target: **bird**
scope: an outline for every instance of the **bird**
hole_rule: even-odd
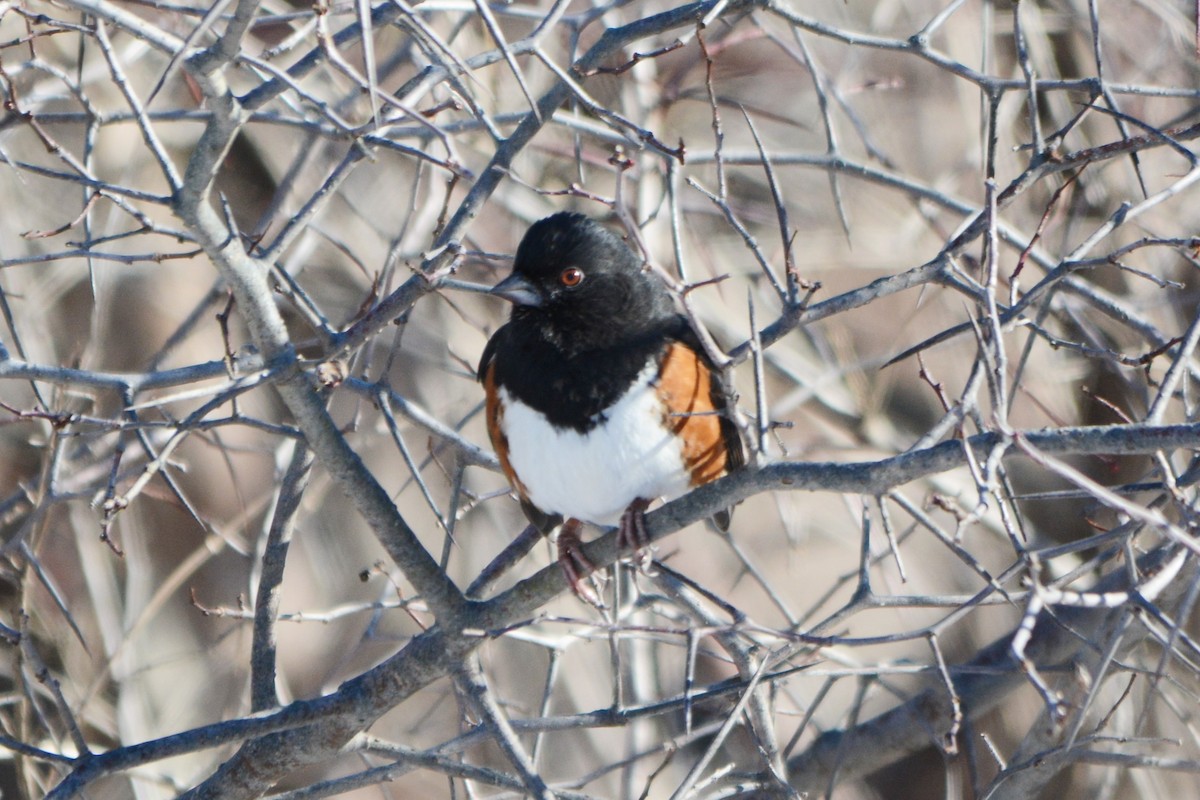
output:
[[[547,536],[558,526],[558,560],[575,595],[600,606],[599,598],[582,581],[595,568],[579,550],[581,525],[618,526],[620,548],[634,550],[642,567],[649,566],[644,514],[655,499],[672,500],[745,464],[741,434],[730,413],[732,405],[715,366],[662,278],[643,268],[643,262],[617,234],[582,213],[559,212],[531,224],[517,248],[512,273],[489,292],[514,304],[509,319],[487,342],[476,374],[484,387],[486,428],[502,469],[530,523]],[[719,528],[728,529],[730,510],[713,515]]]

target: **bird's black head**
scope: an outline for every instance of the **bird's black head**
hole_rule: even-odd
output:
[[[619,236],[581,214],[564,212],[542,219],[530,227],[518,247],[512,275],[493,288],[493,293],[514,303],[513,320],[538,325],[556,336],[566,339],[583,336],[595,343],[636,335],[675,316],[669,293],[661,280],[643,270],[640,261]]]

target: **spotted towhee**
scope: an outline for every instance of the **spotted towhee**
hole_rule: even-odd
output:
[[[565,520],[558,541],[559,560],[577,594],[595,601],[581,579],[593,566],[578,552],[580,524],[619,525],[622,546],[645,551],[644,511],[655,498],[673,499],[744,464],[740,431],[725,412],[729,401],[686,318],[678,314],[664,281],[647,271],[621,238],[579,213],[558,213],[532,225],[518,247],[512,275],[495,286],[492,293],[515,304],[509,321],[496,332],[484,350],[478,373],[486,391],[486,426],[504,472],[530,521],[545,534]],[[714,517],[719,527],[728,527],[728,510]]]

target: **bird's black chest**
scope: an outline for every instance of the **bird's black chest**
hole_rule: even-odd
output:
[[[493,358],[496,383],[516,399],[541,413],[556,427],[587,433],[604,421],[604,412],[628,390],[649,363],[660,361],[667,343],[662,335],[636,336],[618,344],[597,348],[572,347],[552,341],[535,329],[525,330],[514,322],[498,331]]]

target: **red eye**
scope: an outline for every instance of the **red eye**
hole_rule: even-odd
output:
[[[563,286],[570,288],[578,286],[584,279],[584,273],[578,268],[571,267],[564,270],[560,275],[560,281]]]

